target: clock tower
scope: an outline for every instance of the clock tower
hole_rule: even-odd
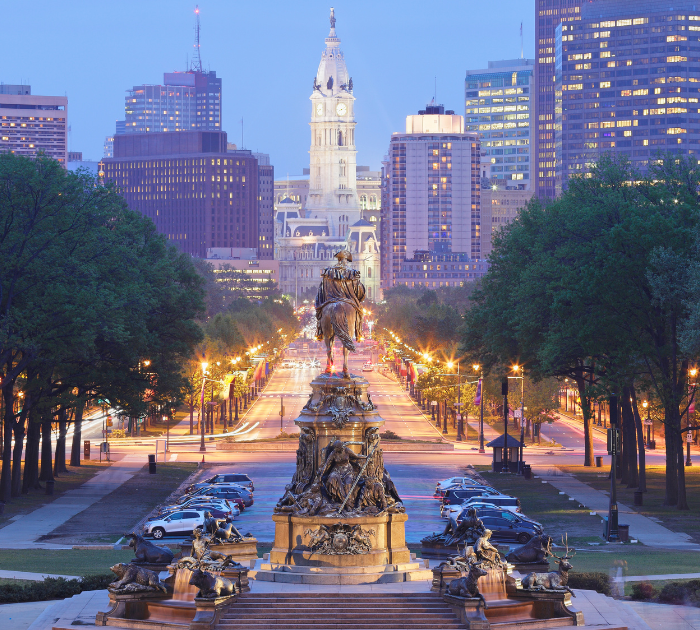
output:
[[[328,220],[330,235],[337,238],[346,238],[350,226],[361,218],[356,188],[356,160],[353,82],[347,71],[343,54],[340,49],[340,39],[336,36],[334,11],[331,7],[330,22],[331,27],[314,81],[311,102],[311,118],[310,173],[309,190],[305,209],[307,217],[322,217]]]

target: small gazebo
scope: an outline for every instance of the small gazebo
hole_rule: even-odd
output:
[[[501,472],[503,469],[503,454],[506,444],[506,439],[504,433],[487,444],[486,446],[493,449],[492,470],[495,472]],[[513,473],[518,473],[519,467],[521,442],[515,436],[508,434],[507,440],[508,458],[508,470]]]

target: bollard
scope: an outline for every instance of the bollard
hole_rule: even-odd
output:
[[[150,454],[148,455],[149,467],[149,474],[156,474],[156,458],[155,454]]]
[[[595,459],[596,467],[602,468],[603,462],[603,457],[601,456],[596,456]]]
[[[83,458],[86,460],[90,460],[90,440],[84,440],[84,453]]]
[[[45,494],[48,495],[53,495],[54,493],[54,489],[55,481],[53,480],[47,480],[46,483]]]

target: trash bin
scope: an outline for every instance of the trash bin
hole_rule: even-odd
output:
[[[620,542],[629,542],[629,524],[618,524],[618,530]]]
[[[595,459],[596,467],[602,467],[603,463],[603,457],[601,456],[596,456]]]
[[[155,454],[150,454],[148,455],[149,467],[149,474],[156,474],[156,458]]]
[[[656,446],[656,444],[655,440],[651,440],[648,445],[649,450],[655,450]]]
[[[634,491],[634,505],[637,506],[642,506],[643,504],[643,492],[639,490],[635,490],[637,491]]]
[[[48,495],[53,495],[54,493],[54,489],[55,481],[53,480],[48,480],[50,481],[46,481],[45,494]]]
[[[84,440],[84,454],[83,458],[86,460],[90,460],[90,440]]]
[[[608,517],[604,515],[603,520],[603,538],[608,541]]]
[[[532,474],[531,465],[525,464],[523,466],[523,477],[528,480],[532,478]]]

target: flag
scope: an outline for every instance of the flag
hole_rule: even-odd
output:
[[[694,413],[695,411],[695,388],[691,389],[689,387],[688,393],[689,397],[692,396],[692,400],[691,401],[688,409],[688,413],[689,415]]]
[[[482,388],[482,379],[479,379],[477,385],[476,392],[474,400],[474,405],[477,406],[481,404]]]

